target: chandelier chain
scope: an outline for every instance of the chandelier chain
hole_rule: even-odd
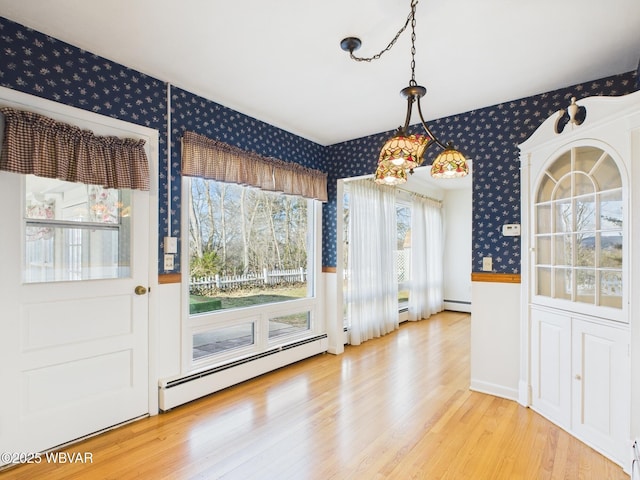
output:
[[[387,46],[377,54],[371,57],[357,57],[352,53],[361,46],[361,40],[356,37],[348,37],[341,40],[340,47],[345,51],[349,51],[351,60],[368,62],[378,59],[395,45],[398,39],[411,23],[411,78],[408,86],[402,89],[400,93],[407,101],[407,109],[404,126],[400,126],[382,148],[375,173],[375,183],[389,185],[398,185],[407,181],[408,174],[414,173],[414,168],[424,162],[423,154],[430,145],[435,144],[443,150],[432,163],[431,176],[435,178],[453,178],[462,177],[468,174],[469,170],[466,159],[462,153],[454,148],[452,142],[445,144],[436,138],[425,121],[421,109],[420,98],[426,94],[426,88],[418,85],[415,79],[416,58],[416,9],[418,0],[411,0],[411,10],[403,26]],[[426,135],[409,133],[413,103],[416,103],[421,125],[425,129]]]
[[[401,35],[407,28],[411,21],[412,27],[412,72],[415,66],[415,61],[413,58],[415,55],[415,15],[417,0],[411,2],[411,11],[407,18],[405,23],[385,48],[378,53],[370,57],[359,57],[350,52],[350,58],[359,62],[370,62],[378,59],[385,53],[391,50]],[[411,81],[415,84],[415,79]]]
[[[411,23],[412,30],[411,39],[411,79],[409,83],[410,86],[416,86],[417,84],[415,77],[415,58],[416,50],[415,45],[416,35],[415,30],[416,24],[416,20],[415,16],[417,1],[411,3],[411,8],[412,8],[410,16],[412,20]]]

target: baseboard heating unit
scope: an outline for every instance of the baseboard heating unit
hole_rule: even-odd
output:
[[[443,304],[444,302],[444,308],[445,310],[461,312],[471,313],[471,302],[469,301],[454,300],[448,299],[444,299]]]
[[[169,380],[161,380],[159,384],[159,409],[165,411],[236,384],[282,367],[295,362],[327,351],[328,347],[327,334],[318,336],[298,341],[290,344],[279,346],[261,353],[224,364],[186,376]]]

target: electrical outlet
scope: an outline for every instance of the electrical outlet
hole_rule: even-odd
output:
[[[482,264],[483,271],[492,271],[492,257],[483,257],[483,266]]]
[[[164,257],[164,271],[170,271],[174,269],[174,255],[172,254],[165,254]]]

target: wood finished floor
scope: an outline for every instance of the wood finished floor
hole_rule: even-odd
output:
[[[510,401],[469,390],[469,355],[470,315],[445,311],[422,322],[403,324],[398,331],[356,347],[348,347],[342,356],[320,355],[153,417],[143,419],[68,447],[67,453],[90,452],[94,462],[90,464],[49,464],[27,465],[0,472],[0,479],[155,479],[297,479],[403,479],[559,479],[628,480],[622,469],[529,409]]]

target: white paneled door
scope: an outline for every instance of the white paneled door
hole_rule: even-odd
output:
[[[0,452],[40,452],[149,413],[149,251],[150,221],[148,192],[108,190],[102,188],[4,172],[0,174]],[[4,455],[0,464],[12,463],[17,458]]]

